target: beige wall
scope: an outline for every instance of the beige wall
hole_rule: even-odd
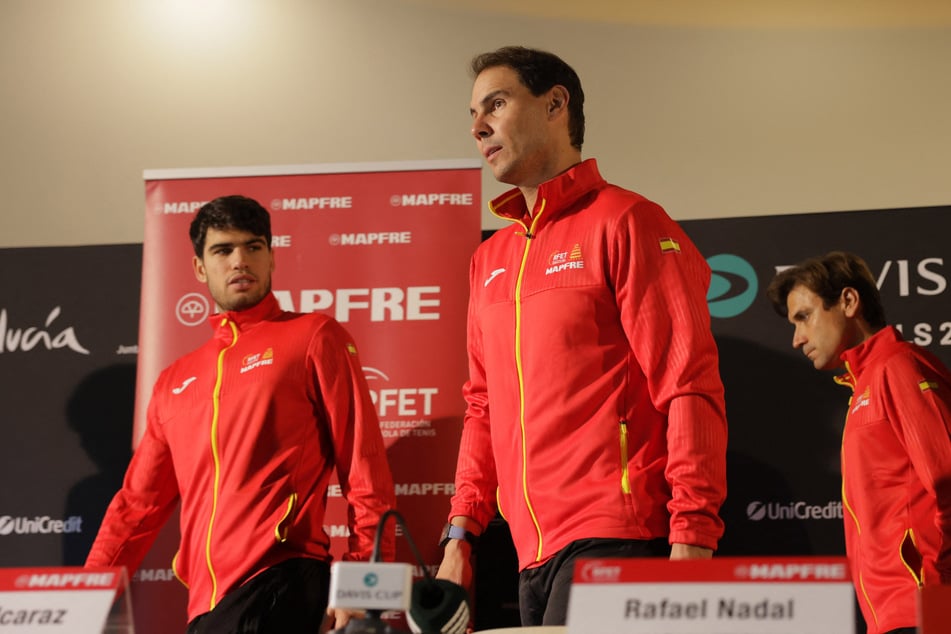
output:
[[[141,242],[143,230],[143,169],[162,168],[416,160],[477,157],[469,135],[467,60],[475,53],[512,42],[545,48],[560,54],[580,72],[587,95],[588,130],[584,156],[598,158],[605,177],[657,200],[679,219],[951,204],[951,27],[881,27],[744,25],[732,28],[545,19],[395,0],[0,0],[0,195],[0,247]],[[484,172],[485,199],[503,190]],[[202,8],[224,4],[224,15],[204,15]],[[174,16],[170,7],[190,7]],[[499,226],[486,215],[484,227]]]

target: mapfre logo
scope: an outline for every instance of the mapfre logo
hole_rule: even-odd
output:
[[[441,192],[435,193],[395,194],[391,196],[390,201],[391,205],[395,207],[434,206],[469,206],[473,204],[473,193],[461,193]]]
[[[17,578],[15,582],[16,587],[21,588],[105,588],[113,587],[116,582],[115,572],[75,572],[73,573],[38,573],[23,575]]]
[[[202,295],[198,293],[188,293],[180,298],[176,305],[175,312],[178,321],[184,325],[189,327],[196,326],[204,322],[210,313],[210,305],[207,299]]]
[[[570,250],[555,251],[549,258],[545,274],[549,275],[567,270],[584,268],[584,262],[580,246],[577,242]]]
[[[620,579],[621,573],[621,567],[616,565],[607,565],[603,562],[598,560],[593,560],[584,563],[581,572],[581,577],[583,581],[594,583],[611,583],[616,582]]]
[[[242,366],[240,370],[242,374],[260,367],[274,364],[273,363],[273,350],[270,346],[262,353],[257,353],[246,355],[242,360]]]
[[[167,202],[161,202],[156,204],[155,209],[156,213],[165,215],[182,214],[193,214],[209,201],[169,201]]]
[[[399,245],[412,243],[412,235],[410,231],[401,231],[399,232],[371,232],[353,233],[331,234],[328,239],[330,246],[372,246],[388,244]]]
[[[738,566],[734,572],[737,578],[753,580],[800,580],[804,581],[813,580],[848,580],[849,576],[846,564],[834,562],[824,563],[797,562],[795,563],[768,563],[744,565]]]
[[[323,196],[313,196],[311,197],[289,198],[278,198],[272,199],[270,206],[273,211],[307,211],[329,209],[347,209],[352,208],[352,196],[339,196],[335,197]]]
[[[169,568],[160,568],[158,569],[138,569],[133,576],[132,581],[137,582],[156,582],[171,581],[175,580],[175,576],[173,570]]]

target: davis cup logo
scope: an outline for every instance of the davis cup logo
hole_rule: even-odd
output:
[[[740,315],[750,307],[755,299],[758,289],[758,280],[754,269],[746,260],[738,256],[730,254],[719,254],[706,259],[713,272],[707,296],[708,306],[712,317],[723,318],[731,318]]]
[[[204,322],[209,314],[210,308],[208,300],[202,295],[198,293],[190,293],[181,297],[177,303],[175,311],[178,321],[184,325],[189,327],[196,326]]]
[[[616,565],[612,566],[605,565],[604,561],[594,560],[585,563],[582,568],[581,573],[581,579],[587,582],[598,583],[609,583],[618,581],[621,574],[621,567]]]

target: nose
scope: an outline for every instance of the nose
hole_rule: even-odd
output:
[[[247,252],[242,248],[234,248],[230,256],[230,264],[233,269],[241,270],[246,268]]]
[[[486,138],[491,135],[492,131],[490,125],[489,127],[483,115],[475,115],[473,119],[473,124],[470,132],[477,141]]]
[[[792,340],[792,345],[794,349],[797,349],[804,345],[806,341],[806,337],[801,333],[799,328],[796,326]]]

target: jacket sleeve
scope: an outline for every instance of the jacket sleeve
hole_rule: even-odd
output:
[[[467,339],[469,378],[462,389],[466,407],[455,475],[455,493],[452,498],[449,517],[464,516],[471,518],[484,528],[493,517],[496,509],[495,494],[498,484],[490,434],[489,411],[481,329],[476,308],[476,294],[478,285],[473,282],[476,269],[476,257],[472,258],[470,265],[470,294],[467,319]]]
[[[622,216],[614,233],[609,263],[621,319],[633,353],[645,377],[653,406],[667,417],[668,460],[665,471],[672,497],[667,507],[671,516],[669,542],[715,548],[724,528],[718,512],[726,496],[726,456],[727,428],[723,390],[719,372],[717,348],[712,334],[706,296],[710,280],[710,267],[680,227],[657,205],[644,199]]]
[[[885,371],[884,388],[887,392],[886,406],[888,418],[905,448],[916,475],[925,489],[936,501],[937,510],[934,520],[940,540],[935,564],[943,584],[951,583],[951,385],[946,374],[924,363],[916,363],[910,356],[895,355],[889,361]]]
[[[348,503],[348,525],[350,529],[348,552],[343,555],[344,560],[369,560],[372,553],[378,524],[383,513],[395,507],[395,490],[378,419],[353,339],[338,322],[329,319],[318,330],[311,342],[309,353],[310,361],[314,368],[332,442],[336,469],[342,492]],[[390,522],[384,528],[380,545],[381,558],[388,561],[395,560],[395,527]]]
[[[158,402],[154,392],[148,408],[146,431],[128,466],[122,487],[109,505],[86,561],[86,566],[125,566],[131,575],[139,566],[174,509],[179,497],[173,462],[157,416]]]

